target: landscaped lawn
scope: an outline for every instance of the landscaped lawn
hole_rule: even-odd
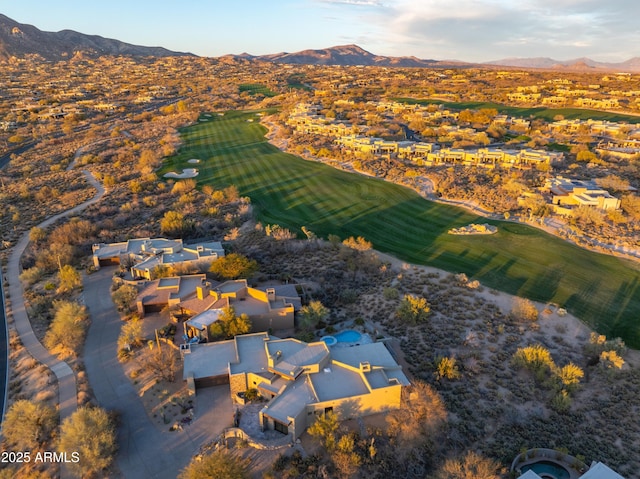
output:
[[[567,119],[583,119],[604,120],[617,122],[640,123],[640,116],[636,116],[588,109],[575,108],[517,107],[509,106],[491,102],[448,102],[439,100],[431,99],[395,98],[394,100],[399,102],[411,104],[442,104],[447,108],[456,110],[473,109],[477,110],[482,109],[496,109],[499,113],[522,118],[541,118],[549,122],[554,121],[554,117],[561,115]]]
[[[177,155],[167,160],[160,173],[190,167],[187,159],[200,158],[198,185],[210,184],[220,187],[235,184],[242,195],[250,197],[256,210],[257,218],[265,224],[278,224],[298,232],[303,225],[323,238],[333,233],[343,238],[360,235],[373,242],[375,248],[392,254],[408,262],[431,265],[453,272],[462,272],[490,287],[536,300],[557,302],[607,336],[620,336],[631,346],[640,348],[640,271],[636,263],[584,250],[534,228],[512,223],[488,221],[498,226],[499,233],[488,236],[454,236],[446,234],[450,228],[487,220],[455,207],[427,201],[409,189],[379,180],[345,172],[283,153],[264,139],[265,128],[258,123],[256,112],[228,112],[223,116],[214,115],[210,120],[181,130],[185,145]]]

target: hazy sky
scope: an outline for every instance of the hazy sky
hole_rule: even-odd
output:
[[[204,56],[217,56],[229,53],[265,54],[355,43],[375,54],[399,56],[412,55],[427,59],[454,59],[466,61],[487,61],[510,57],[548,57],[564,60],[586,56],[600,61],[621,61],[640,55],[640,28],[636,25],[640,14],[640,2],[636,0],[276,0],[110,0],[103,1],[71,0],[0,0],[0,12],[21,23],[32,24],[44,31],[74,30],[147,46],[163,46],[172,50],[187,51]]]

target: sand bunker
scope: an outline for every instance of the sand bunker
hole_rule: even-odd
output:
[[[447,234],[456,235],[474,235],[495,234],[497,231],[497,227],[486,223],[484,224],[471,224],[467,226],[459,228],[454,228],[449,230]]]
[[[200,163],[201,160],[199,159],[189,159],[187,162],[191,164],[196,164]]]
[[[182,173],[170,172],[165,174],[164,177],[167,178],[175,178],[179,179],[192,178],[196,177],[199,173],[197,169],[193,168],[187,168],[189,169],[184,169]]]

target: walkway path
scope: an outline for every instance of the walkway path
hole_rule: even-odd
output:
[[[45,365],[55,374],[58,384],[58,397],[60,422],[77,410],[77,393],[75,377],[73,371],[67,363],[58,359],[47,351],[34,334],[25,306],[22,285],[19,279],[20,271],[20,259],[29,242],[29,235],[27,231],[15,245],[10,255],[7,267],[7,276],[9,280],[8,294],[11,300],[11,309],[14,320],[14,326],[23,345],[36,360]],[[97,191],[94,197],[75,207],[49,218],[38,225],[41,228],[46,228],[63,217],[77,213],[92,204],[100,200],[104,194],[104,189],[88,171],[83,171],[88,181]]]
[[[204,444],[214,439],[227,427],[231,425],[232,408],[228,386],[199,389],[196,400],[196,411],[194,421],[182,431],[172,432],[159,430],[148,417],[141,400],[117,359],[117,342],[122,322],[109,294],[114,267],[103,267],[98,271],[84,278],[84,296],[91,318],[91,324],[85,344],[84,361],[89,382],[100,405],[106,409],[118,411],[120,415],[117,464],[125,477],[129,479],[174,479]],[[178,382],[182,376],[178,373]]]

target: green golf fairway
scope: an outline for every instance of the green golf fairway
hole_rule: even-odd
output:
[[[323,238],[332,233],[342,237],[363,236],[373,243],[374,247],[409,262],[434,266],[453,272],[463,272],[489,287],[535,300],[556,302],[608,337],[622,337],[630,347],[640,348],[640,292],[639,288],[640,268],[633,262],[584,250],[534,228],[514,223],[486,220],[462,209],[425,200],[409,189],[380,180],[345,172],[281,152],[264,138],[265,128],[258,123],[257,112],[240,111],[217,115],[181,131],[185,144],[177,155],[167,160],[160,173],[192,167],[186,160],[200,158],[198,186],[209,184],[219,187],[235,184],[241,195],[250,197],[255,208],[257,219],[265,224],[278,224],[298,233],[303,225]],[[474,222],[490,223],[498,226],[498,233],[493,235],[459,236],[448,235],[447,230]]]

